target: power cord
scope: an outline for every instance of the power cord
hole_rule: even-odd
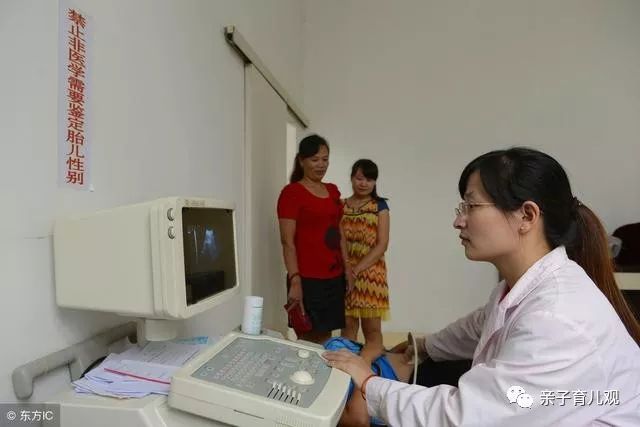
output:
[[[413,349],[414,353],[412,362],[413,362],[414,367],[413,378],[413,383],[415,386],[417,379],[417,371],[419,362],[418,357],[418,351],[417,344],[415,338],[411,332],[409,332],[408,335],[408,341],[412,341]]]

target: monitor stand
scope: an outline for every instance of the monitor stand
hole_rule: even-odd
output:
[[[148,341],[166,341],[174,339],[177,337],[178,327],[178,321],[174,320],[156,319],[146,319],[142,318],[137,320],[137,329],[138,345],[142,346],[146,345]]]

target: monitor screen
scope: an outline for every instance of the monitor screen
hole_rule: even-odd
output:
[[[183,207],[182,212],[186,295],[187,305],[192,305],[225,290],[233,288],[236,283],[236,274],[234,236],[233,211],[229,209],[224,209],[192,207]]]

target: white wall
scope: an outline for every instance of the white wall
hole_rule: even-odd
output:
[[[0,197],[4,200],[0,224],[2,232],[0,266],[2,293],[0,300],[0,401],[14,400],[10,374],[16,366],[83,340],[101,330],[124,321],[120,317],[57,308],[55,304],[51,234],[54,217],[72,212],[92,210],[172,195],[192,195],[234,200],[243,214],[244,65],[223,39],[222,27],[234,23],[296,100],[302,96],[302,52],[303,4],[295,0],[246,1],[170,0],[103,1],[78,0],[75,4],[93,18],[95,43],[93,47],[92,116],[93,193],[57,188],[57,75],[58,5],[56,1],[6,0],[0,2],[0,137],[4,162],[0,172]],[[203,314],[185,326],[189,333],[216,334],[240,323],[240,298],[219,313]],[[66,383],[69,374],[61,370],[39,382],[32,400],[38,401]]]
[[[640,119],[640,1],[565,0],[530,0],[440,1],[332,0],[306,2],[304,83],[307,114],[313,119],[313,128],[328,137],[332,151],[328,179],[337,182],[344,193],[350,191],[348,175],[352,162],[359,157],[372,157],[381,168],[380,189],[391,200],[391,238],[389,254],[392,320],[383,326],[388,330],[435,330],[485,302],[497,275],[491,266],[466,261],[452,225],[454,206],[458,203],[457,183],[461,170],[472,158],[489,150],[525,144],[551,153],[566,167],[577,195],[600,214],[609,232],[623,224],[640,220]]]

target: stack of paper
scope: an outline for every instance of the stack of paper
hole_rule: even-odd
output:
[[[76,392],[95,394],[119,398],[141,398],[153,393],[168,395],[171,377],[175,371],[193,357],[208,344],[212,342],[206,337],[197,337],[191,339],[160,342],[150,342],[142,348],[135,346],[119,354],[111,354],[97,367],[88,372],[83,378],[73,382]]]

